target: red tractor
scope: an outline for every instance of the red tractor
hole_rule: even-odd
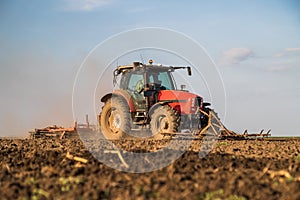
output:
[[[139,62],[135,62],[131,65],[121,66],[117,67],[114,72],[114,85],[117,81],[117,77],[121,75],[119,83],[119,89],[115,90],[111,93],[105,95],[101,99],[104,105],[99,116],[99,121],[102,132],[107,139],[119,139],[131,132],[133,128],[142,127],[149,127],[153,136],[159,138],[166,134],[170,134],[178,132],[185,129],[193,130],[202,128],[206,126],[208,122],[208,115],[203,114],[203,112],[208,114],[210,110],[208,107],[210,103],[203,103],[203,97],[189,92],[181,88],[181,90],[176,89],[175,81],[172,74],[175,70],[186,69],[189,76],[191,76],[191,67],[179,67],[156,65],[150,59],[149,64],[143,64]]]

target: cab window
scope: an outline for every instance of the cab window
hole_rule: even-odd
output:
[[[138,82],[143,80],[143,75],[141,74],[131,74],[130,79],[128,85],[128,89],[133,90],[137,89],[136,88],[136,86]]]
[[[161,85],[161,88],[164,88],[166,90],[174,90],[174,86],[171,78],[169,73],[167,72],[155,72],[157,73],[153,73],[149,75],[149,82],[152,83],[156,83]]]

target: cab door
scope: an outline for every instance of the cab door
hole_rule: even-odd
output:
[[[146,109],[146,99],[144,95],[144,78],[143,73],[130,73],[128,77],[127,89],[126,87],[126,89],[133,99],[134,105],[137,111],[145,111]]]

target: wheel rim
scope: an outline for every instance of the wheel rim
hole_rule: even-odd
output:
[[[159,117],[156,124],[159,132],[162,132],[168,129],[168,123],[166,117],[167,116],[162,115],[160,116]]]
[[[109,116],[110,129],[111,129],[113,133],[117,134],[120,130],[122,125],[122,119],[120,113],[116,111],[111,111],[110,118]]]

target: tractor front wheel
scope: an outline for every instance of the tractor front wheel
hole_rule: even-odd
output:
[[[116,97],[112,97],[112,98],[106,101],[105,104],[102,109],[100,120],[101,131],[107,139],[114,140],[119,139],[128,134],[131,129],[131,118],[129,112],[128,104],[121,99]]]
[[[161,139],[163,138],[165,134],[171,133],[178,132],[179,127],[180,123],[180,117],[177,111],[173,109],[170,106],[166,105],[164,106],[160,106],[154,110],[153,114],[151,116],[151,123],[150,121],[152,136],[156,139]]]

